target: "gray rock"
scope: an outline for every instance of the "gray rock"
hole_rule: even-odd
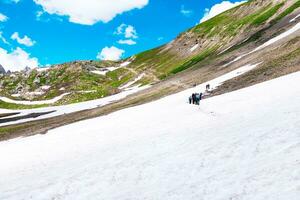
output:
[[[5,74],[6,72],[3,66],[0,64],[0,74]]]
[[[36,77],[33,82],[35,83],[33,84],[40,84],[40,78],[38,77]]]

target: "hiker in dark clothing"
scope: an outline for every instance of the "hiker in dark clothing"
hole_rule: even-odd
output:
[[[199,96],[199,100],[198,105],[200,105],[200,101],[202,100],[203,93],[200,93]]]
[[[202,92],[198,93],[193,93],[189,98],[189,104],[193,104],[200,105],[200,101],[202,100],[203,94]]]
[[[199,105],[200,99],[200,94],[198,93],[196,93],[195,96],[196,101],[195,102],[196,105]]]
[[[195,104],[196,100],[194,92],[192,95],[192,104]]]
[[[207,84],[206,86],[206,90],[207,92],[210,88],[210,84]]]

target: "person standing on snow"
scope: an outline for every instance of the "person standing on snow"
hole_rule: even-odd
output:
[[[201,91],[199,95],[199,100],[198,105],[200,105],[200,101],[202,100],[203,93]]]
[[[193,92],[192,97],[192,104],[195,104],[195,94]]]
[[[192,102],[192,96],[190,96],[189,99],[189,104],[193,103]]]
[[[206,91],[210,90],[210,84],[207,84],[206,87]]]
[[[200,99],[200,95],[201,94],[197,93],[195,94],[196,104],[197,105],[199,105]]]

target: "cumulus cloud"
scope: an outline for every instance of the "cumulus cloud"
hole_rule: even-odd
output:
[[[180,13],[185,16],[188,17],[192,15],[193,13],[193,11],[191,10],[186,9],[184,5],[181,5]]]
[[[114,33],[116,35],[120,35],[125,38],[118,41],[119,44],[135,45],[136,43],[137,42],[133,40],[138,38],[138,36],[137,32],[135,28],[135,27],[131,25],[127,25],[123,23],[123,24],[120,25]]]
[[[134,27],[130,25],[126,27],[125,32],[125,38],[137,38],[137,36],[138,38],[137,33]]]
[[[0,64],[4,67],[6,71],[10,70],[11,71],[18,71],[22,70],[27,66],[31,68],[35,68],[38,67],[39,63],[38,64],[38,59],[34,57],[31,57],[29,53],[18,47],[16,49],[11,52],[9,52],[4,49],[0,48]]]
[[[115,32],[116,35],[124,35],[125,38],[131,38],[135,39],[138,38],[136,28],[131,25],[121,24],[117,29]]]
[[[18,32],[16,32],[12,34],[11,38],[12,40],[16,40],[19,44],[22,44],[29,47],[34,45],[35,43],[36,42],[32,40],[32,39],[25,35],[23,38],[20,37]]]
[[[76,0],[76,2],[69,0],[34,0],[35,4],[41,5],[45,12],[62,16],[68,16],[70,22],[86,25],[92,25],[100,21],[106,23],[110,21],[119,14],[129,11],[133,9],[140,9],[148,4],[149,0]]]
[[[211,8],[210,9],[206,8],[205,11],[204,17],[200,20],[200,24],[201,23],[210,19],[222,13],[223,12],[239,5],[246,2],[246,1],[237,2],[233,3],[229,1],[223,1],[222,3],[216,4]]]
[[[116,47],[112,46],[113,47],[106,47],[101,50],[102,51],[98,53],[97,58],[98,59],[103,60],[107,60],[116,61],[120,60],[122,56],[125,52],[125,51]]]
[[[4,22],[8,20],[8,17],[5,15],[1,13],[0,14],[0,22]]]
[[[137,43],[131,39],[122,40],[122,39],[117,42],[120,44],[125,44],[130,45],[134,45]]]

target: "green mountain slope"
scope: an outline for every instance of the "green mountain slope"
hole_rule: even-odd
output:
[[[0,96],[4,96],[16,100],[30,100],[35,101],[51,99],[65,93],[70,93],[54,104],[61,105],[85,101],[100,98],[118,93],[129,87],[153,84],[170,79],[174,76],[179,76],[187,70],[191,70],[200,68],[204,68],[215,63],[214,65],[220,65],[219,59],[223,58],[223,62],[232,57],[229,54],[250,44],[254,46],[265,40],[264,36],[264,32],[281,23],[288,16],[299,10],[300,0],[252,0],[239,6],[225,12],[182,33],[175,39],[171,42],[160,47],[146,51],[119,62],[105,61],[78,61],[54,66],[46,70],[28,70],[0,76]],[[0,101],[0,108],[28,108],[33,107],[7,103]],[[212,71],[212,73],[217,73],[217,71]],[[130,86],[125,88],[126,84]]]

